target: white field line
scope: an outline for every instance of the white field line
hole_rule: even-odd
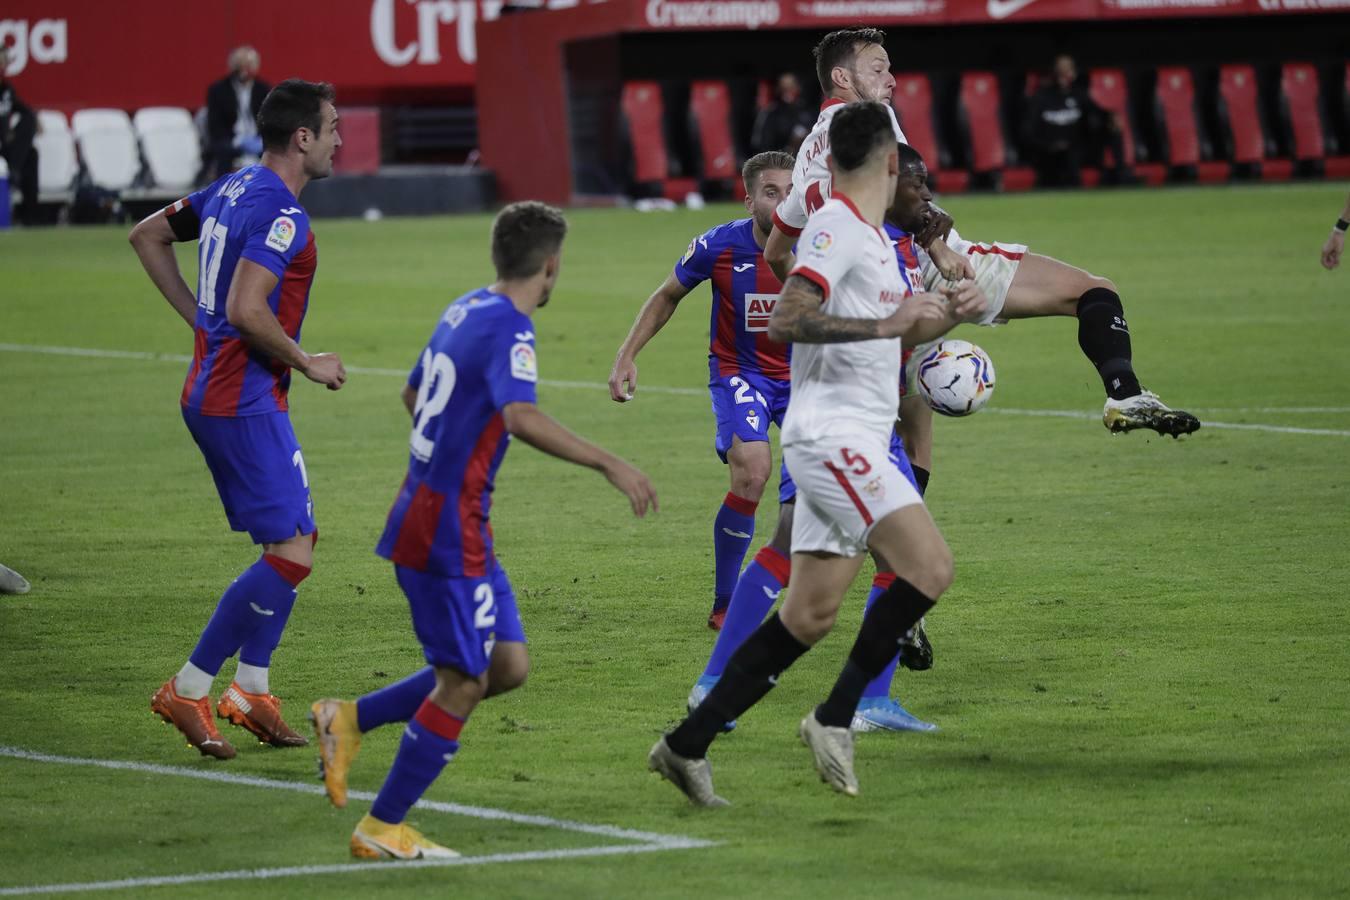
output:
[[[655,833],[482,807],[423,800],[415,804],[418,809],[490,820],[583,833],[634,843],[461,857],[443,860],[423,860],[380,866],[358,863],[250,869],[91,882],[0,888],[0,896],[12,896],[179,885],[220,881],[266,879],[317,874],[388,873],[410,869],[443,866],[464,866],[631,854],[673,850],[715,847],[715,842],[684,836]],[[107,760],[52,755],[0,745],[0,756],[48,764],[89,766],[315,795],[324,794],[321,785],[131,761]],[[349,798],[373,801],[375,793],[351,790]]]
[[[6,352],[185,363],[192,359],[186,355],[54,346],[13,344],[0,342],[0,352]],[[1237,430],[1338,437],[1350,437],[1350,430],[1336,429],[1304,428],[1260,423],[1238,423],[1204,420],[1201,428],[1220,430]],[[1254,413],[1321,414],[1350,412],[1350,407],[1250,407],[1200,408],[1194,411],[1210,413]],[[1098,414],[1076,410],[1022,409],[990,406],[989,411],[999,414],[1046,418],[1095,419]],[[701,397],[706,396],[706,389],[663,386],[642,384],[638,393]],[[597,382],[541,379],[539,383],[544,386],[557,388],[608,391],[608,384]],[[397,377],[406,377],[406,370],[372,367],[348,366],[347,371],[354,374]]]

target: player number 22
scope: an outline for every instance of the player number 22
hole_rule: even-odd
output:
[[[484,583],[475,588],[474,600],[477,605],[474,620],[474,627],[480,631],[493,628],[496,623],[496,606],[494,593],[490,584]],[[484,640],[484,653],[490,657],[495,643],[495,637],[490,636]]]
[[[429,461],[435,448],[435,441],[426,435],[430,421],[445,410],[456,382],[456,372],[452,360],[444,353],[433,354],[428,348],[422,355],[422,375],[414,410],[414,425],[410,441],[412,456],[423,462]]]

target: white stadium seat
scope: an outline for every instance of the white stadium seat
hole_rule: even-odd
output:
[[[38,154],[38,169],[39,195],[44,199],[68,199],[78,170],[78,162],[74,141],[65,115],[59,111],[49,110],[38,110],[37,115],[39,131],[34,140],[34,146]]]
[[[83,161],[92,182],[97,186],[108,190],[121,191],[130,187],[139,173],[141,166],[138,147],[130,119],[122,109],[86,109],[77,111],[72,118],[72,128]]]
[[[191,188],[201,167],[201,151],[197,130],[188,109],[174,107],[151,107],[138,110],[133,117],[134,130],[140,142],[154,187],[184,192]]]

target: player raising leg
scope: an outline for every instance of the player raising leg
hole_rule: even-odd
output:
[[[494,556],[489,516],[492,485],[512,435],[549,454],[602,472],[628,499],[636,516],[656,509],[656,493],[646,476],[618,457],[578,437],[537,408],[534,311],[546,305],[559,274],[566,223],[558,209],[527,201],[503,208],[493,224],[492,255],[498,281],[458,299],[447,308],[410,375],[401,397],[413,420],[407,476],[391,510],[377,553],[393,562],[398,582],[410,604],[414,629],[430,668],[355,703],[323,699],[312,706],[327,791],[335,806],[345,804],[347,771],[359,745],[359,732],[393,721],[408,722],[394,762],[369,814],[360,819],[349,841],[355,857],[403,859],[456,856],[455,852],[426,839],[405,822],[406,815],[456,753],[466,720],[483,698],[521,685],[529,667],[525,638],[510,581]]]
[[[151,710],[176,727],[201,754],[228,760],[236,753],[212,723],[208,695],[224,660],[239,653],[235,679],[219,700],[216,715],[250,731],[262,742],[287,747],[308,743],[281,718],[280,701],[269,691],[269,664],[295,602],[299,585],[311,572],[316,529],[304,460],[288,416],[287,398],[292,368],[335,391],[345,383],[345,370],[337,354],[307,354],[298,343],[317,262],[313,231],[297,197],[309,181],[331,175],[333,154],[340,145],[332,86],[290,79],[270,91],[259,112],[259,131],[265,147],[261,163],[231,174],[141,221],[129,238],[151,280],[195,334],[195,350],[181,398],[182,415],[211,472],[232,530],[247,532],[264,553],[226,589],[187,663],[152,696]],[[178,271],[172,243],[191,240],[199,241],[200,273],[196,298]]]
[[[644,304],[618,352],[609,379],[611,398],[622,403],[633,399],[637,390],[637,355],[673,315],[679,302],[702,281],[711,280],[713,300],[710,330],[709,385],[716,422],[715,451],[730,468],[730,488],[714,520],[714,601],[707,625],[720,630],[754,532],[756,509],[773,468],[768,434],[770,423],[780,425],[788,401],[789,347],[767,340],[767,323],[781,285],[763,259],[762,249],[772,227],[772,213],[789,190],[794,157],[783,152],[765,152],[748,159],[742,171],[749,217],[718,225],[690,242],[688,250],[665,281]],[[780,479],[780,502],[785,487]]]

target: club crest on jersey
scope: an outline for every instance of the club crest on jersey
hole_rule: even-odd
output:
[[[266,245],[280,252],[287,252],[293,241],[297,230],[294,220],[288,216],[279,217],[273,222],[266,240]]]
[[[752,429],[758,432],[760,428],[760,424],[761,420],[756,411],[751,409],[746,412],[746,422]]]
[[[885,486],[882,477],[877,477],[863,486],[862,491],[874,500],[880,500],[884,498],[885,492]]]
[[[511,373],[514,378],[531,382],[537,382],[538,374],[536,357],[534,347],[528,343],[520,342],[513,345],[510,352],[511,362]]]
[[[744,308],[744,327],[747,332],[767,332],[770,319],[779,295],[763,293],[746,293]]]

